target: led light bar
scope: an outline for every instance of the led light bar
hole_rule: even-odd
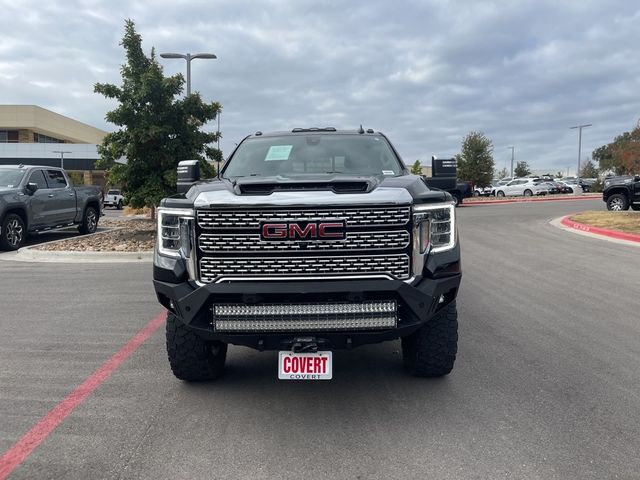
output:
[[[340,304],[330,304],[316,303],[304,304],[248,305],[243,304],[233,305],[218,305],[214,306],[214,315],[219,316],[270,316],[313,315],[329,315],[359,313],[395,313],[396,309],[396,304],[392,301],[381,301],[379,302],[371,302]]]
[[[230,332],[275,331],[338,331],[361,330],[394,328],[397,323],[397,306],[395,301],[371,301],[358,303],[323,303],[289,304],[249,305],[242,304],[228,305],[215,305],[212,310],[213,316],[213,325],[217,331]]]
[[[380,317],[351,319],[332,318],[307,320],[301,319],[260,319],[228,320],[219,320],[215,322],[216,331],[225,332],[278,331],[340,331],[363,330],[394,328],[396,325],[396,316],[384,316]]]

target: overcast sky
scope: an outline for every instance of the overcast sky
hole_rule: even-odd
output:
[[[103,119],[113,104],[93,92],[94,82],[120,83],[119,69],[125,58],[120,43],[126,17],[135,21],[146,52],[213,52],[219,59],[192,62],[192,89],[223,105],[221,146],[226,156],[247,133],[311,126],[334,126],[338,128],[373,128],[387,134],[408,164],[420,158],[427,165],[432,154],[445,157],[458,153],[462,138],[471,130],[483,131],[493,142],[497,169],[507,165],[514,144],[517,160],[527,160],[534,170],[576,170],[578,133],[568,127],[582,123],[594,124],[583,132],[583,157],[621,132],[632,129],[640,117],[640,63],[638,53],[640,5],[629,1],[405,1],[193,1],[62,1],[0,0],[0,104],[35,104],[109,131],[115,129]],[[161,59],[166,75],[185,71],[185,61]]]

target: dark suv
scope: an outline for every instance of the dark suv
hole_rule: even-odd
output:
[[[191,381],[217,378],[222,373],[228,344],[243,345],[259,350],[279,350],[278,373],[280,379],[329,379],[332,374],[332,351],[401,338],[404,366],[415,376],[443,376],[452,370],[457,352],[457,321],[456,298],[461,279],[460,255],[453,199],[449,193],[430,189],[421,176],[411,175],[385,135],[371,131],[337,131],[332,128],[297,129],[292,131],[248,136],[236,147],[218,178],[196,183],[186,192],[163,200],[158,211],[158,238],[154,258],[154,286],[160,303],[168,309],[166,337],[170,366],[178,378]],[[198,162],[181,162],[178,178],[184,178]]]

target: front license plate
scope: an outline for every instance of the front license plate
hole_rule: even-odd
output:
[[[312,353],[296,353],[289,351],[279,351],[279,358],[278,378],[282,380],[328,380],[332,379],[332,351],[324,351]]]

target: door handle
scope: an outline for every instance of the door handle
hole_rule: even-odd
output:
[[[49,198],[53,198],[54,196],[54,194],[49,194],[48,196]]]
[[[72,193],[67,194],[72,197],[75,195]]]

